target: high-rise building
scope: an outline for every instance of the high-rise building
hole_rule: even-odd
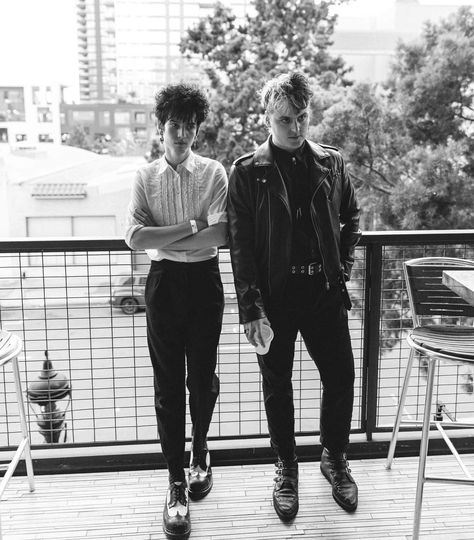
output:
[[[179,43],[186,30],[201,18],[211,13],[215,5],[213,1],[183,0],[77,0],[80,76],[80,101],[102,101],[151,102],[158,87],[164,84],[181,80],[201,81],[203,74],[199,66],[183,58],[179,51]],[[229,5],[238,17],[244,17],[251,0],[227,0],[223,3]]]
[[[81,101],[115,101],[117,97],[117,62],[115,16],[115,0],[77,0],[78,47],[79,59],[79,84]]]

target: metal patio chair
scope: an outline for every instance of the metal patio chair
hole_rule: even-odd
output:
[[[9,481],[13,475],[20,460],[24,455],[30,491],[34,491],[35,487],[34,482],[34,476],[29,437],[26,418],[25,407],[22,391],[19,367],[18,362],[18,356],[22,349],[22,343],[19,337],[12,333],[0,330],[0,366],[5,366],[10,363],[12,367],[16,398],[18,408],[22,438],[17,448],[13,457],[9,463],[0,465],[0,468],[5,471],[4,475],[0,484],[0,501]],[[0,540],[2,539],[1,525],[0,527]]]
[[[403,422],[422,426],[413,528],[413,539],[418,539],[419,535],[423,493],[425,482],[453,483],[474,485],[474,481],[444,429],[442,424],[460,427],[474,427],[474,424],[458,422],[449,413],[445,414],[451,421],[441,422],[438,415],[431,421],[432,404],[435,375],[438,362],[474,364],[474,327],[466,323],[465,317],[474,317],[474,307],[458,296],[442,283],[442,274],[444,270],[453,270],[474,269],[474,261],[443,257],[428,257],[409,260],[404,263],[405,278],[413,320],[413,328],[406,339],[410,347],[410,352],[387,459],[386,468],[390,470],[394,456],[400,425]],[[435,425],[465,474],[463,478],[428,477],[425,475],[430,429],[431,425]],[[423,422],[403,421],[402,417],[414,358],[417,351],[427,360],[428,366]]]

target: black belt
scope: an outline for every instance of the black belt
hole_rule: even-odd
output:
[[[310,276],[315,275],[322,272],[322,264],[319,262],[315,262],[304,265],[290,265],[290,274],[295,275],[306,275]]]

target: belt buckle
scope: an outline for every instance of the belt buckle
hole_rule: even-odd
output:
[[[315,269],[316,263],[310,263],[308,266],[308,275],[311,276],[315,274]]]

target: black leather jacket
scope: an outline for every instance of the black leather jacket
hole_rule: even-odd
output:
[[[270,143],[268,138],[256,151],[245,155],[234,162],[230,174],[227,211],[228,215],[230,252],[239,307],[240,322],[243,323],[265,317],[264,300],[279,294],[283,291],[289,271],[291,251],[291,236],[292,220],[288,196],[284,182],[273,158]],[[341,156],[337,149],[308,141],[314,159],[310,162],[312,195],[310,206],[311,217],[319,244],[327,287],[338,286],[342,288],[346,307],[351,308],[344,281],[349,279],[354,259],[353,254],[360,237],[359,224],[359,208],[353,187]]]

